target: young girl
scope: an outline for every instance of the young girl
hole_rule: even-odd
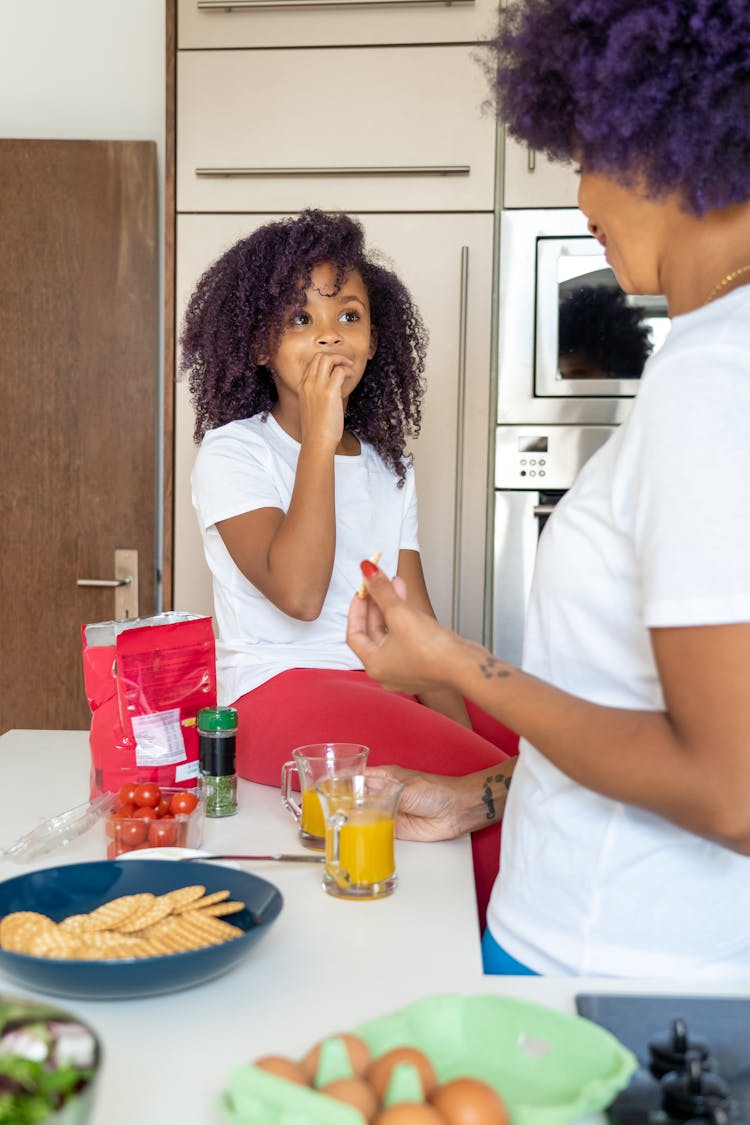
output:
[[[345,639],[348,604],[359,583],[361,556],[380,552],[380,567],[403,580],[408,604],[432,614],[419,554],[414,476],[405,441],[419,431],[427,334],[404,283],[365,251],[363,228],[351,217],[312,211],[265,225],[232,247],[204,273],[189,303],[181,336],[181,372],[187,373],[196,413],[196,439],[201,443],[192,478],[193,496],[214,588],[219,700],[239,711],[238,766],[241,776],[267,784],[279,784],[281,766],[296,746],[319,741],[353,741],[370,746],[369,763],[390,762],[456,776],[482,768],[515,751],[516,736],[453,692],[440,689],[417,696],[387,692],[365,674]],[[490,862],[480,892],[483,900],[496,864],[497,833],[484,832],[474,850],[486,849]]]

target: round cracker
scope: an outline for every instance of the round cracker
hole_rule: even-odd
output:
[[[220,890],[189,902],[179,909],[175,910],[175,914],[181,914],[190,913],[194,911],[228,899],[230,895],[230,890]]]
[[[158,897],[152,902],[126,919],[115,927],[118,933],[129,934],[141,931],[170,915],[172,908],[169,902],[162,897]]]
[[[30,953],[29,943],[39,934],[48,933],[56,929],[55,923],[46,915],[31,911],[18,911],[5,916],[0,922],[0,945],[7,950],[20,953]]]
[[[217,917],[231,914],[239,912],[245,909],[245,904],[240,901],[229,900],[214,903],[204,907],[202,905],[197,911],[189,912],[191,914],[196,913],[200,915]]]
[[[192,885],[173,890],[162,895],[161,898],[169,902],[172,911],[176,912],[205,895],[206,886],[200,885]]]
[[[141,910],[155,900],[156,896],[149,892],[142,892],[116,898],[104,903],[89,913],[71,915],[61,921],[60,926],[64,928],[81,932],[92,932],[100,930],[112,929],[136,912]]]

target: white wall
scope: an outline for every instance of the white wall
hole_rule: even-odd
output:
[[[165,85],[165,6],[162,0],[0,0],[0,136],[10,138],[117,140],[151,140],[157,143],[159,170],[159,223],[163,232],[164,199]],[[159,361],[162,366],[163,304],[160,281],[159,314],[160,334]],[[161,238],[159,277],[163,279],[163,242]],[[157,496],[162,497],[161,479],[157,483]],[[160,450],[157,464],[164,462]]]

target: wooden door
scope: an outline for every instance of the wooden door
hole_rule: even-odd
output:
[[[0,677],[0,732],[12,728],[87,728],[91,719],[83,688],[80,625],[116,617],[113,589],[77,587],[78,578],[113,579],[115,549],[138,551],[140,616],[156,610],[158,336],[156,151],[153,142],[0,140],[0,386],[2,390],[2,673]]]

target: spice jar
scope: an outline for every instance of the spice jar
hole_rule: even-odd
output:
[[[210,817],[222,817],[234,814],[237,810],[236,737],[238,714],[235,709],[228,707],[202,708],[198,713],[197,722],[199,745],[201,788],[205,798],[205,816]]]

